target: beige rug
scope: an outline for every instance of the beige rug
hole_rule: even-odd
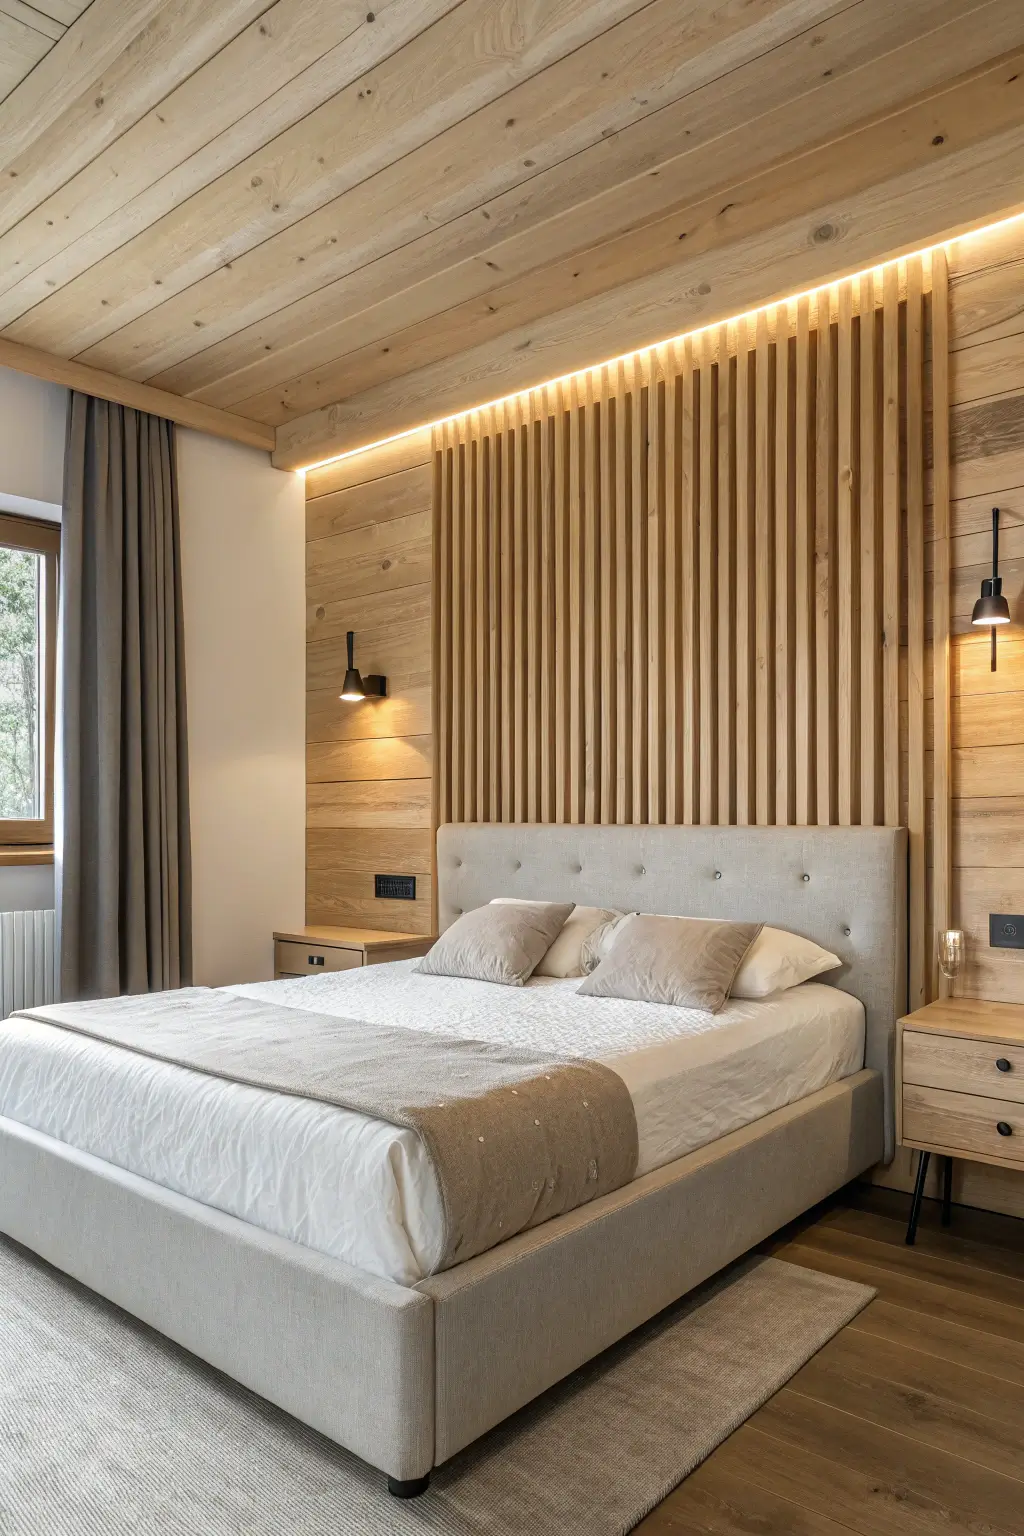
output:
[[[399,1502],[387,1495],[383,1476],[266,1404],[14,1245],[0,1238],[0,1532],[17,1536],[352,1536],[617,1536],[628,1531],[872,1298],[870,1289],[772,1259],[745,1261],[633,1334],[435,1473],[429,1492],[415,1501]]]

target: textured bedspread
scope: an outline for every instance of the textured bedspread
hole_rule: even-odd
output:
[[[186,1068],[239,1083],[336,1105],[417,1132],[434,1166],[446,1221],[431,1269],[443,1269],[480,1253],[506,1238],[622,1186],[635,1175],[639,1136],[632,1098],[622,1078],[607,1065],[497,1043],[468,1040],[296,1009],[202,988],[25,1010],[27,1017]]]

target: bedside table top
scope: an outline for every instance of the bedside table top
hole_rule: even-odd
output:
[[[959,1036],[963,1038],[984,1040],[1024,1045],[1024,1005],[978,999],[952,998],[931,1003],[898,1021],[906,1029],[928,1033]]]
[[[371,949],[414,943],[428,943],[433,941],[428,935],[368,928],[321,926],[314,925],[287,931],[274,931],[273,938],[277,941],[318,944],[322,946]]]

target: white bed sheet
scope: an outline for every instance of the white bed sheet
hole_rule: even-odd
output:
[[[436,1181],[416,1134],[336,1107],[238,1085],[146,1058],[36,1021],[14,1017],[0,1024],[0,1113],[160,1184],[331,1256],[409,1286],[425,1276],[424,1255],[435,1248],[442,1217]],[[639,1176],[861,1069],[864,1051],[863,1007],[857,1000],[833,987],[811,982],[761,1002],[734,1000],[717,1016],[659,1005],[576,996],[577,981],[538,980],[521,989],[416,974],[414,960],[309,978],[233,987],[227,990],[293,1007],[599,1059],[621,1074],[634,1100],[640,1140]]]

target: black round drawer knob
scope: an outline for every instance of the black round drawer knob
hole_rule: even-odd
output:
[[[1001,1121],[997,1123],[996,1129],[999,1135],[1005,1137],[1012,1136],[1013,1132],[1011,1125],[1007,1122]]]
[[[1007,1058],[998,1058],[995,1063],[997,1070],[1003,1073],[1009,1073],[1012,1069],[1012,1064]]]

